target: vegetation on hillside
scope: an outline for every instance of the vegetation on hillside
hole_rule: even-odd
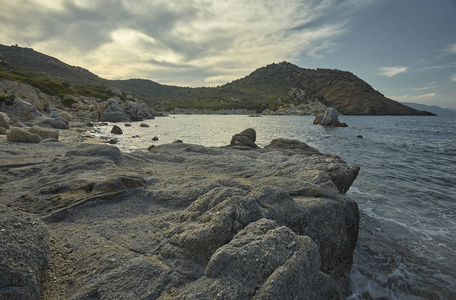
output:
[[[217,87],[190,88],[164,85],[148,80],[140,79],[118,80],[105,80],[80,67],[70,66],[54,58],[27,48],[0,45],[0,77],[22,82],[38,88],[45,93],[62,97],[66,95],[95,97],[104,100],[112,96],[111,87],[120,88],[125,94],[129,94],[144,101],[158,111],[170,111],[176,108],[210,110],[247,109],[260,113],[266,109],[273,111],[283,106],[307,104],[317,100],[325,105],[334,107],[344,114],[375,115],[393,114],[397,115],[426,114],[387,98],[350,72],[327,69],[304,69],[287,62],[272,64],[258,69],[245,77]]]
[[[58,96],[63,99],[65,95],[85,96],[98,98],[105,100],[113,96],[106,84],[99,83],[89,84],[75,84],[60,80],[47,76],[36,76],[10,64],[5,62],[0,62],[0,78],[3,78],[27,84],[37,88],[45,94]]]

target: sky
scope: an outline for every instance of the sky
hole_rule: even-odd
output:
[[[103,78],[112,79],[145,78],[163,84],[185,86],[218,86],[246,76],[256,69],[272,63],[288,61],[304,68],[326,68],[350,71],[390,98],[402,102],[412,102],[456,109],[456,0],[133,0],[0,0],[0,44],[27,47],[54,57],[68,64],[83,67]]]

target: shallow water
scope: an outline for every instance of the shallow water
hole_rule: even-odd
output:
[[[356,164],[362,167],[358,177],[347,194],[359,204],[361,221],[358,244],[355,251],[351,282],[353,293],[348,299],[456,299],[456,119],[436,117],[342,116],[340,120],[349,124],[348,128],[328,128],[312,125],[314,116],[264,116],[260,117],[205,115],[177,115],[144,121],[151,127],[145,128],[139,126],[140,122],[133,122],[131,127],[121,126],[125,134],[116,137],[120,140],[118,146],[124,151],[144,149],[153,144],[169,143],[179,139],[187,143],[201,144],[207,146],[221,146],[229,144],[232,135],[250,127],[257,131],[257,144],[262,147],[268,144],[272,139],[281,137],[301,140],[325,153],[337,154],[350,164]],[[101,136],[109,136],[110,126],[99,127]],[[158,142],[151,141],[154,136],[158,137]]]

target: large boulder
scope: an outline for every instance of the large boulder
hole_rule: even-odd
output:
[[[343,127],[347,127],[347,123],[341,123],[338,119],[338,114],[337,109],[330,107],[325,110],[324,114],[321,114],[317,115],[313,123],[313,124],[317,124],[325,126]]]
[[[37,117],[43,116],[43,114],[33,105],[23,100],[18,98],[14,98],[11,102],[0,102],[0,110],[6,113],[10,117],[12,121],[28,121],[32,120]]]
[[[173,295],[172,299],[187,299],[191,298],[202,299],[321,299],[339,299],[337,286],[331,278],[319,270],[320,264],[320,257],[318,253],[318,248],[309,237],[299,236],[285,226],[280,227],[276,222],[266,219],[261,219],[250,224],[236,235],[229,243],[219,248],[212,256],[202,277]]]
[[[41,282],[41,278],[49,262],[49,233],[44,223],[32,215],[20,211],[0,204],[0,282],[0,299],[39,299]]]
[[[255,148],[259,147],[255,144],[256,138],[256,132],[253,128],[249,128],[247,129],[246,129],[240,133],[234,135],[231,140],[230,145],[233,146],[238,146],[245,147]]]
[[[13,142],[19,142],[34,143],[38,143],[42,141],[42,138],[37,134],[29,132],[23,128],[13,127],[7,133],[7,140]]]
[[[6,113],[2,112],[0,112],[0,127],[2,127],[6,129],[10,128],[9,127],[9,125],[10,119]]]
[[[142,121],[146,119],[154,119],[154,116],[158,115],[157,114],[157,113],[149,107],[145,103],[137,101],[128,101],[122,105],[126,113],[132,121]]]
[[[111,98],[107,100],[108,104],[107,108],[104,110],[101,116],[101,120],[103,121],[110,122],[127,122],[131,121],[130,117],[127,115],[125,111],[119,103],[120,99],[118,98]]]
[[[14,95],[15,97],[20,99],[30,104],[34,107],[39,111],[43,111],[47,109],[51,105],[61,101],[55,96],[50,96],[43,93],[38,89],[26,84],[18,82],[5,79],[0,79],[0,94]]]
[[[59,136],[59,134],[58,130],[52,129],[35,126],[31,128],[30,127],[29,132],[35,134],[39,136],[43,139],[54,139],[58,140]]]
[[[51,117],[40,117],[42,118],[37,118],[34,122],[35,124],[40,125],[47,125],[53,128],[58,129],[68,129],[69,127],[69,121],[61,117],[49,118]]]

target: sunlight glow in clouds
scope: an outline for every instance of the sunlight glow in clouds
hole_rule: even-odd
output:
[[[392,77],[396,75],[407,71],[408,69],[407,67],[395,66],[393,67],[385,67],[379,68],[381,76],[382,75],[388,77]]]
[[[33,0],[24,0],[20,11],[16,11],[16,19],[8,21],[10,29],[0,33],[2,43],[19,44],[56,57],[67,63],[84,67],[100,76],[110,79],[122,79],[135,77],[148,78],[166,84],[191,85],[218,85],[244,76],[255,69],[270,63],[286,60],[292,61],[298,57],[321,58],[337,46],[335,40],[345,33],[350,13],[373,1],[348,0],[340,1],[325,0],[317,1],[291,0],[285,1],[261,0],[227,0],[223,1],[195,0],[182,1],[176,0],[137,0],[133,1],[121,0],[59,0],[53,1]],[[29,27],[28,33],[19,39],[15,32]],[[15,5],[9,2],[3,10],[13,9]]]

